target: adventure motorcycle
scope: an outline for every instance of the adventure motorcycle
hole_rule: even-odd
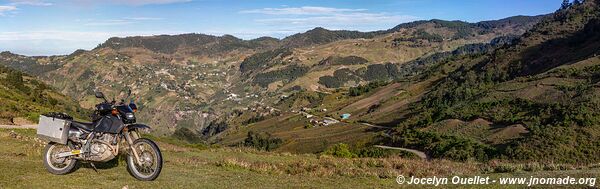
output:
[[[140,137],[139,132],[151,130],[149,126],[136,123],[135,113],[138,109],[132,99],[128,105],[123,99],[119,104],[114,101],[108,102],[102,92],[96,92],[95,96],[105,101],[96,105],[92,123],[77,122],[67,115],[62,113],[40,116],[40,122],[37,133],[40,138],[51,141],[47,145],[43,154],[44,165],[50,173],[61,175],[73,172],[80,161],[90,163],[93,169],[97,171],[94,162],[106,162],[115,158],[119,153],[120,145],[123,145],[126,153],[127,171],[138,180],[151,181],[158,177],[162,169],[163,159],[159,148],[152,140]],[[127,99],[131,96],[131,91],[129,90]]]

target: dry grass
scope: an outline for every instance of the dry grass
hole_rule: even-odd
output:
[[[274,161],[267,159],[253,160],[237,157],[227,157],[224,159],[208,163],[221,167],[244,169],[259,173],[309,176],[326,177],[340,176],[347,177],[393,178],[400,174],[413,176],[452,175],[465,175],[479,173],[480,168],[478,164],[469,164],[459,163],[443,160],[435,160],[431,161],[407,159],[397,157],[385,158],[339,158],[322,155],[307,155],[277,154],[262,152],[253,152],[250,150],[231,148],[229,149],[218,149],[214,151],[229,150],[238,151],[245,153],[257,153],[268,157],[277,156],[287,156],[292,158],[293,160],[283,162],[279,161]]]

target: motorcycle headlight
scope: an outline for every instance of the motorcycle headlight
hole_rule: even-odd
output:
[[[130,120],[135,119],[135,117],[133,113],[126,113],[125,115],[126,119]]]

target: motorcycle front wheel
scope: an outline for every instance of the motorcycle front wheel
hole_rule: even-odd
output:
[[[127,156],[127,169],[130,174],[134,177],[139,180],[146,181],[151,181],[156,179],[159,175],[162,169],[163,159],[160,150],[156,144],[152,141],[148,139],[143,138],[139,138],[134,141],[132,146],[130,150],[135,150],[139,157],[139,164],[135,159],[133,152],[130,151]]]

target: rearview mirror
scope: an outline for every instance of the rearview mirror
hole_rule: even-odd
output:
[[[104,98],[104,94],[101,92],[95,92],[96,99],[97,98]]]

